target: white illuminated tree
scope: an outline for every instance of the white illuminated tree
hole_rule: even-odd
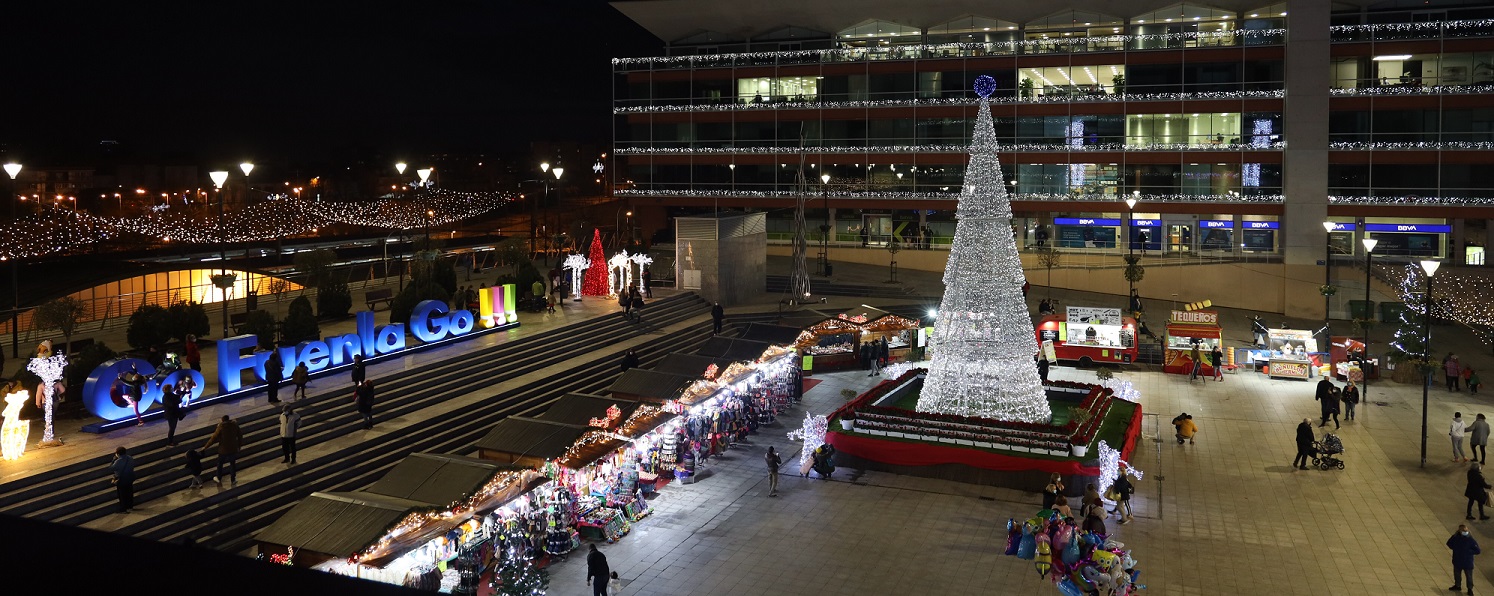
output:
[[[44,432],[40,445],[45,446],[59,445],[63,442],[55,437],[53,419],[54,386],[62,377],[68,362],[66,354],[52,354],[50,341],[45,341],[38,349],[37,357],[30,359],[27,365],[28,370],[38,375],[43,380],[38,392],[39,400],[44,412]]]
[[[944,277],[945,289],[935,325],[935,350],[916,410],[1042,424],[1051,421],[1051,411],[1033,360],[1038,347],[1022,290],[1024,278],[1011,223],[1012,209],[1001,172],[988,98],[996,83],[988,76],[978,77],[974,86],[981,97],[970,150],[970,159],[956,213],[957,225]]]
[[[591,264],[590,260],[585,256],[578,254],[573,254],[568,256],[563,263],[563,268],[571,271],[572,279],[572,287],[574,300],[579,301],[581,300],[582,277],[585,270],[589,268]]]

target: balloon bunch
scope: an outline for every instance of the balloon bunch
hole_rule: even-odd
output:
[[[1040,577],[1051,580],[1063,596],[1125,596],[1134,594],[1146,587],[1136,581],[1140,573],[1135,560],[1123,544],[1100,534],[1081,531],[1071,520],[1066,520],[1055,510],[1041,510],[1037,516],[1018,523],[1014,518],[1007,521],[1008,535],[1005,554],[1032,561]]]

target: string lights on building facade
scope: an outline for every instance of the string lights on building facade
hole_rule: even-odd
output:
[[[766,110],[773,111],[799,109],[852,109],[930,107],[971,107],[979,105],[979,100],[967,97],[950,98],[926,98],[891,100],[855,100],[843,101],[815,99],[803,101],[783,101],[687,104],[662,104],[616,107],[613,114],[746,111]],[[998,97],[989,99],[991,104],[1018,104],[1047,103],[1052,104],[1161,101],[1276,99],[1285,97],[1284,90],[1252,90],[1248,91],[1155,93],[1130,93],[1098,95],[1038,95],[1030,97]]]

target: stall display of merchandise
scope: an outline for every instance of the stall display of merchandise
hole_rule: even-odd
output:
[[[1044,509],[1034,517],[1018,523],[1014,518],[1007,521],[1008,536],[1004,554],[1033,562],[1039,577],[1048,580],[1063,596],[1082,596],[1086,594],[1110,594],[1121,596],[1136,594],[1147,587],[1138,582],[1140,575],[1136,561],[1125,545],[1110,538],[1106,535],[1082,531],[1070,518],[1067,522],[1054,510]]]
[[[819,345],[811,346],[805,349],[805,354],[812,355],[847,354],[855,351],[855,345],[849,341],[844,341],[825,345]]]
[[[585,497],[577,501],[580,511],[576,527],[584,538],[612,543],[629,533],[631,529],[631,525],[624,514],[620,510],[605,506],[603,500],[593,497]]]

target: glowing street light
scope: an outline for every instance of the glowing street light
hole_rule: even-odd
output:
[[[1423,361],[1420,372],[1423,377],[1419,380],[1423,386],[1421,439],[1421,467],[1425,468],[1428,427],[1428,395],[1431,371],[1432,353],[1430,346],[1431,327],[1430,314],[1432,299],[1432,279],[1440,265],[1440,261],[1430,260],[1421,260],[1420,264],[1425,273],[1426,283],[1424,298],[1423,326],[1424,330],[1422,351],[1423,355]]]
[[[407,164],[403,162],[398,162],[395,164],[395,168],[398,174],[403,175],[407,167]]]
[[[13,358],[18,358],[18,323],[19,301],[18,278],[18,259],[10,260],[11,272],[11,284],[13,291],[13,299],[11,315],[12,343]],[[7,202],[10,206],[10,215],[13,222],[16,217],[15,182],[23,166],[18,163],[11,162],[4,165],[3,169],[9,175]],[[23,196],[20,200],[25,200]]]

